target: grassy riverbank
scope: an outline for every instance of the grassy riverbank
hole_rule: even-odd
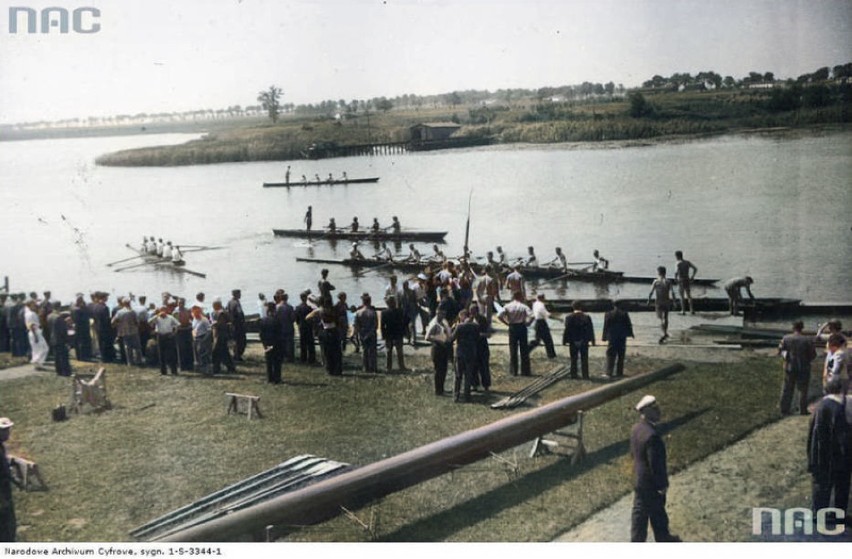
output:
[[[50,373],[2,381],[3,413],[16,421],[9,451],[37,461],[50,489],[44,492],[15,492],[21,541],[127,541],[129,531],[153,518],[300,454],[310,454],[362,466],[519,412],[495,411],[486,404],[524,387],[526,380],[506,375],[507,355],[499,345],[491,354],[495,377],[491,395],[476,394],[474,404],[454,404],[451,398],[433,396],[427,350],[405,357],[414,372],[368,375],[357,371],[357,355],[347,355],[345,377],[328,377],[321,368],[286,366],[284,386],[266,385],[258,346],[254,345],[238,375],[207,379],[192,374],[162,378],[156,370],[109,366],[107,382],[113,410],[99,414],[87,413],[61,423],[52,423],[49,410],[68,399],[70,383]],[[374,539],[385,541],[548,541],[630,491],[629,429],[637,417],[631,407],[642,394],[634,393],[590,411],[586,416],[587,459],[575,466],[560,456],[528,457],[529,444],[503,453],[500,457],[516,465],[515,471],[500,459],[486,460],[391,495],[357,514],[366,522],[373,518]],[[755,356],[748,352],[727,363],[684,362],[688,369],[641,391],[655,394],[664,407],[671,471],[676,471],[726,446],[777,417],[776,403],[780,374],[777,358]],[[352,520],[341,517],[318,526],[299,529],[288,537],[294,541],[368,541],[372,537]],[[225,391],[259,395],[264,419],[248,422],[244,416],[226,415]],[[565,380],[544,391],[531,405],[543,404],[600,385],[600,378],[589,381]],[[630,376],[659,368],[672,362],[631,354],[627,371]],[[544,374],[567,361],[561,350],[557,363],[538,357],[532,361],[534,374]],[[598,356],[592,362],[593,376],[601,370],[602,361]],[[689,348],[678,353],[688,359]]]
[[[852,122],[852,107],[847,86],[825,89],[825,95],[807,103],[783,103],[785,93],[766,90],[736,90],[641,93],[641,103],[634,97],[597,97],[591,100],[558,102],[549,100],[525,99],[504,103],[394,109],[386,112],[349,114],[338,120],[330,117],[284,117],[276,124],[265,123],[244,125],[212,131],[201,139],[180,145],[127,150],[103,155],[96,161],[103,165],[132,166],[165,166],[230,162],[299,159],[311,143],[332,142],[340,146],[405,141],[409,140],[409,127],[422,122],[454,121],[462,125],[456,136],[488,138],[495,143],[536,143],[628,141],[726,133],[746,129],[771,128],[800,128],[832,124],[842,124]],[[810,99],[807,88],[800,94],[803,99]]]

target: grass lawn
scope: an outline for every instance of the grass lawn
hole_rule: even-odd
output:
[[[267,385],[258,346],[250,346],[248,359],[233,377],[205,378],[192,374],[162,378],[157,370],[107,366],[107,385],[113,409],[102,413],[84,413],[59,424],[51,420],[51,409],[70,398],[70,380],[48,374],[1,381],[0,412],[16,421],[8,451],[38,462],[49,491],[15,492],[20,541],[129,541],[129,530],[207,494],[303,453],[361,466],[522,411],[494,411],[486,404],[518,390],[530,381],[506,375],[507,358],[502,348],[492,351],[494,382],[491,395],[476,394],[473,404],[455,404],[450,397],[433,396],[427,349],[406,357],[414,372],[367,375],[356,370],[358,355],[347,355],[345,377],[328,377],[320,367],[285,366],[283,386]],[[631,490],[631,465],[628,455],[629,430],[637,415],[631,408],[642,394],[634,393],[587,412],[585,426],[588,457],[576,466],[557,454],[529,458],[529,444],[504,452],[501,457],[518,465],[514,470],[496,459],[482,461],[394,494],[356,512],[365,522],[372,519],[372,535],[344,516],[317,526],[295,529],[286,537],[292,541],[548,541]],[[685,363],[688,369],[643,390],[657,397],[663,409],[671,472],[675,471],[743,437],[754,429],[775,419],[781,375],[777,358],[744,356],[737,364]],[[248,421],[244,415],[226,415],[225,391],[259,395],[264,419]],[[600,379],[586,381],[564,379],[527,404],[540,405],[598,386]],[[627,375],[654,370],[671,363],[637,356],[628,360]],[[566,361],[561,355],[557,362],[533,359],[533,374],[545,374]],[[592,374],[602,369],[602,361],[592,359]]]

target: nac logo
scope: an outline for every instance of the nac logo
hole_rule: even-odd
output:
[[[92,7],[80,7],[70,11],[61,7],[46,7],[39,12],[35,9],[27,7],[9,7],[9,33],[14,34],[19,33],[19,28],[24,33],[33,34],[38,32],[46,34],[57,31],[61,34],[66,34],[70,31],[82,34],[90,34],[100,32],[101,26],[98,20],[101,15],[100,9]]]
[[[752,508],[752,535],[759,535],[763,533],[765,519],[769,520],[770,534],[775,535],[813,535],[815,528],[818,534],[829,536],[838,535],[844,532],[844,525],[845,511],[838,508],[831,507],[818,510],[815,519],[812,511],[807,508],[790,508],[783,512],[778,509],[766,507]],[[829,528],[828,518],[831,514],[838,525]]]

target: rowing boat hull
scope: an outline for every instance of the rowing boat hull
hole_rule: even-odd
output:
[[[766,316],[774,314],[788,312],[799,308],[801,302],[796,299],[774,298],[760,298],[752,302],[744,301],[741,308],[746,316]],[[727,312],[729,308],[728,298],[701,298],[692,298],[693,308],[696,312]],[[656,310],[654,303],[649,304],[646,298],[636,299],[619,299],[620,307],[627,312],[648,312]],[[605,312],[612,309],[612,299],[582,299],[578,300],[585,312]],[[574,300],[562,299],[545,301],[552,312],[571,312]],[[673,302],[671,311],[680,311],[680,300],[678,299]]]
[[[367,178],[340,180],[305,181],[293,182],[264,182],[262,187],[283,187],[287,188],[292,187],[322,186],[326,185],[330,186],[339,185],[358,184],[375,183],[379,181],[379,177],[371,177]]]
[[[429,231],[404,231],[397,233],[388,232],[374,233],[368,230],[356,232],[346,231],[331,232],[326,230],[320,230],[308,231],[304,229],[273,229],[274,236],[305,238],[324,240],[341,240],[400,241],[443,242],[447,232]]]

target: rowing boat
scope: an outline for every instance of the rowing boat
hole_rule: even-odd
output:
[[[746,317],[767,316],[794,311],[800,307],[800,300],[783,298],[758,298],[753,301],[744,301],[739,305]],[[700,297],[692,299],[693,309],[697,312],[727,312],[729,308],[729,302],[727,298],[719,298]],[[628,312],[647,312],[656,310],[654,303],[649,304],[647,298],[626,298],[618,300],[621,309]],[[576,301],[580,303],[583,310],[587,312],[605,312],[612,309],[612,299],[581,299]],[[547,307],[554,312],[571,312],[575,300],[563,299],[546,300]],[[671,311],[681,311],[679,298],[672,301]]]
[[[296,260],[300,262],[308,262],[322,264],[327,264],[344,265],[353,268],[367,268],[386,267],[408,272],[418,272],[422,271],[431,266],[429,262],[414,262],[401,260],[390,262],[386,260],[372,259],[328,259],[297,257]],[[433,269],[440,269],[440,264],[431,263]]]
[[[313,181],[281,182],[264,182],[262,187],[303,187],[312,186],[335,185],[361,184],[368,183],[375,183],[379,181],[379,177],[367,177],[369,178],[340,179]]]
[[[324,229],[309,231],[305,229],[273,229],[274,236],[306,238],[325,240],[349,240],[398,241],[442,242],[447,233],[446,231],[403,231],[398,232],[388,231],[374,232],[368,229],[355,232],[347,230],[338,230],[332,231]]]
[[[203,278],[207,278],[205,274],[188,269],[184,267],[185,262],[183,260],[176,262],[170,259],[159,257],[155,255],[147,254],[139,249],[133,247],[129,244],[125,244],[127,248],[135,252],[143,261],[142,263],[132,266],[121,268],[114,270],[117,272],[144,265],[150,265],[160,269],[170,270],[175,272],[188,274]]]

